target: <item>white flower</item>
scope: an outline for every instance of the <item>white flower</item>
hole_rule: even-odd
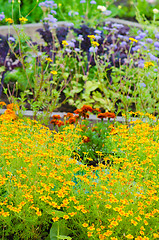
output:
[[[103,12],[107,11],[106,10],[106,7],[104,6],[98,5],[97,8],[98,9],[102,11]]]
[[[153,8],[153,13],[156,14],[158,14],[159,12],[159,10],[155,8],[154,10]]]

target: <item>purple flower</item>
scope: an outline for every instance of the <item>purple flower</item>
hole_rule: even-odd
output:
[[[155,47],[159,48],[159,42],[155,42],[154,45]]]
[[[128,44],[124,41],[122,41],[120,44],[121,47],[124,47]]]
[[[5,16],[3,11],[0,15],[0,21],[2,21],[5,17]]]
[[[145,42],[140,41],[139,44],[145,48],[147,51],[147,46],[145,46]]]
[[[86,3],[86,1],[85,0],[81,0],[80,3]]]
[[[49,11],[51,12],[51,13],[56,15],[58,13],[54,10]]]
[[[90,4],[96,4],[96,1],[92,0],[91,0]]]
[[[81,50],[78,48],[73,49],[77,52],[79,52]]]
[[[146,37],[146,33],[142,32],[139,34],[141,40],[142,39],[145,37]]]
[[[158,58],[153,55],[154,54],[148,53],[150,57],[151,60],[154,61],[158,62]]]
[[[100,35],[102,31],[98,30],[96,30],[93,32]]]
[[[112,12],[113,11],[107,10],[101,13],[105,14],[103,15],[109,16]]]
[[[71,53],[73,51],[71,49],[67,48],[65,50],[67,53]]]
[[[157,70],[155,67],[154,72],[158,72],[158,68]]]
[[[55,19],[51,14],[48,14],[48,17],[44,18],[44,20],[47,20],[52,23],[56,23],[57,21],[56,17]]]
[[[71,41],[67,41],[68,45],[69,46],[73,48],[75,47],[75,46],[74,42]]]
[[[138,45],[134,47],[132,47],[133,52],[134,51],[138,51],[136,50],[140,49],[140,46]]]
[[[140,83],[140,87],[146,87],[146,84],[144,83]]]
[[[158,32],[155,36],[158,40],[159,38],[159,34]]]
[[[10,37],[9,36],[8,41],[15,42],[15,38],[14,37]]]
[[[152,42],[153,44],[153,40],[151,38],[147,38],[146,41],[146,42],[151,44]]]
[[[73,27],[75,25],[72,23],[67,22],[64,24],[68,27]]]
[[[105,26],[102,28],[105,30],[110,30],[110,28]]]
[[[97,40],[101,39],[101,36],[97,35],[95,35],[95,39]]]
[[[135,38],[136,40],[140,40],[141,39],[140,36],[136,36]]]
[[[89,49],[89,53],[90,52],[96,53],[98,49],[98,47],[90,47]]]
[[[144,62],[146,62],[142,59],[141,58],[138,62],[138,67],[140,68],[144,68]]]
[[[123,24],[119,24],[115,23],[111,25],[113,26],[112,27],[120,28],[124,27]]]
[[[84,40],[83,35],[79,35],[78,38],[79,42],[80,41]]]
[[[72,16],[72,11],[69,11],[68,14],[70,16]]]

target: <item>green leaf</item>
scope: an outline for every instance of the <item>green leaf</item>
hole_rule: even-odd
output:
[[[67,240],[71,240],[72,238],[68,236],[60,235],[56,237],[58,237],[58,239]]]
[[[51,228],[50,231],[50,240],[56,240],[60,239],[58,237],[62,235],[66,235],[67,234],[67,230],[65,220],[63,219],[61,220],[60,220],[57,222],[53,223]],[[60,212],[59,210],[58,212]]]
[[[84,87],[85,87],[85,91],[88,92],[90,92],[96,90],[99,86],[99,82],[93,81],[87,81]]]

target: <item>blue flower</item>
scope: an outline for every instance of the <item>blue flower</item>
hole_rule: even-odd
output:
[[[107,10],[101,13],[105,14],[103,15],[109,16],[112,12],[109,10]]]
[[[147,38],[146,41],[146,42],[151,44],[152,42],[153,44],[153,40],[151,38]]]
[[[49,11],[51,12],[51,13],[56,15],[58,13],[54,10]]]
[[[134,51],[138,51],[136,50],[140,49],[140,46],[138,45],[134,47],[132,47],[133,52]]]
[[[96,1],[93,0],[89,3],[92,4],[96,4]]]
[[[159,34],[158,32],[155,36],[158,40],[159,38]]]
[[[100,35],[102,31],[98,30],[96,30],[93,32]]]
[[[138,67],[140,68],[144,68],[144,62],[146,62],[142,59],[141,58],[138,62]]]
[[[140,87],[146,87],[146,84],[144,83],[140,83]]]
[[[124,47],[128,44],[124,41],[122,41],[120,44],[121,47]]]
[[[80,41],[84,40],[83,35],[79,35],[78,38],[79,42]]]
[[[155,42],[154,45],[155,47],[159,48],[159,42]]]
[[[0,15],[0,21],[2,21],[5,17],[4,13],[2,12]]]
[[[154,61],[158,62],[158,58],[153,55],[154,54],[148,53],[150,57],[151,60]]]
[[[89,49],[89,53],[90,52],[96,53],[98,49],[98,47],[90,47]]]

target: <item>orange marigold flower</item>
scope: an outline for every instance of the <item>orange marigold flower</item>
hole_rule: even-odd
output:
[[[81,114],[82,112],[82,110],[81,109],[77,109],[73,112],[76,114]]]
[[[59,220],[59,217],[55,217],[51,219],[54,221],[55,222]]]
[[[88,224],[87,223],[83,223],[82,226],[84,227],[88,227]]]
[[[55,119],[61,119],[61,116],[59,115],[53,115],[52,118]]]
[[[85,112],[89,112],[87,111],[92,112],[93,110],[93,108],[91,106],[87,105],[83,105],[82,109],[81,107],[82,113],[84,111]]]
[[[101,119],[106,118],[106,117],[104,113],[100,113],[96,116]]]
[[[125,236],[127,239],[133,239],[134,238],[133,235],[129,234]]]
[[[12,103],[7,105],[7,109],[9,109],[15,111],[19,110],[19,106],[16,104]]]
[[[69,118],[74,117],[74,114],[69,112],[63,116],[67,118],[68,117]]]
[[[70,117],[68,121],[70,125],[71,124],[76,123],[76,118],[74,117]]]
[[[7,104],[4,102],[0,102],[1,107],[2,106],[5,106]]]
[[[115,118],[116,117],[115,113],[107,112],[105,112],[105,116],[109,118]]]
[[[92,235],[92,232],[88,232],[87,235],[89,237],[93,236]]]
[[[64,122],[60,120],[59,119],[56,123],[57,126],[60,127],[64,125]]]

